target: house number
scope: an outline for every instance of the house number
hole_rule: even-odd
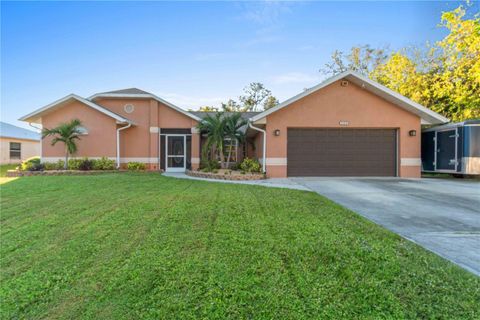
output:
[[[339,125],[344,126],[348,126],[349,125],[349,121],[339,121]]]

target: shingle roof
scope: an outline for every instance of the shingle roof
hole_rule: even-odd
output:
[[[202,119],[208,116],[208,115],[212,116],[216,114],[218,112],[212,112],[194,111],[190,111],[191,114],[193,114]],[[241,115],[243,119],[247,120],[256,115],[262,113],[260,112],[241,112]],[[228,116],[234,113],[235,112],[224,112],[224,116]]]
[[[0,137],[5,137],[21,139],[36,140],[40,141],[40,134],[33,131],[29,130],[16,126],[4,122],[0,122]]]
[[[99,93],[97,94],[140,94],[138,95],[145,94],[151,94],[148,92],[144,91],[137,88],[125,88],[127,89],[123,89],[111,91]]]

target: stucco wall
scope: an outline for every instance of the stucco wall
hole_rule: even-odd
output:
[[[421,122],[418,116],[406,111],[351,83],[346,87],[342,87],[338,81],[293,103],[286,107],[268,116],[266,125],[267,137],[267,174],[271,177],[285,177],[287,173],[287,128],[304,128],[313,127],[336,128],[346,127],[351,128],[385,128],[398,129],[399,173],[400,177],[420,177],[420,142]],[[417,136],[409,137],[409,130],[417,130]],[[280,129],[280,136],[274,136],[273,131]],[[339,125],[340,121],[348,121],[348,126]]]
[[[133,121],[135,125],[127,129],[121,131],[120,138],[120,150],[121,158],[130,161],[137,161],[149,164],[150,169],[155,170],[159,168],[158,158],[159,146],[159,140],[158,128],[175,128],[190,129],[196,126],[197,122],[189,117],[153,99],[146,99],[124,98],[120,99],[110,98],[100,98],[95,100],[96,103],[128,119]],[[199,162],[199,148],[198,137],[194,134],[192,137],[192,167]],[[124,109],[126,104],[132,104],[134,107],[134,111],[128,114]]]
[[[3,137],[0,137],[0,164],[16,164],[28,158],[35,156],[40,156],[41,154],[40,145],[40,141],[36,141],[19,139]],[[21,144],[21,159],[10,159],[10,142],[15,142]]]
[[[42,117],[42,126],[45,128],[52,128],[57,126],[61,123],[69,122],[74,119],[79,119],[84,127],[88,130],[88,134],[81,136],[77,143],[78,149],[74,157],[116,157],[116,124],[114,119],[77,101],[74,101],[63,107],[53,111]],[[63,143],[59,142],[54,146],[50,145],[53,137],[46,137],[42,143],[42,161],[54,161],[65,156],[65,147]]]

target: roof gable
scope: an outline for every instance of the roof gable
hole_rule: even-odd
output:
[[[98,93],[93,95],[88,98],[88,100],[93,101],[98,98],[132,98],[143,99],[141,98],[149,99],[153,99],[181,113],[197,121],[201,121],[201,118],[163,99],[155,95],[136,88],[132,88],[128,89],[125,89],[114,91],[102,93]]]
[[[346,71],[328,79],[321,83],[281,103],[276,106],[265,111],[249,119],[253,122],[260,120],[273,113],[331,84],[339,80],[344,79],[348,80],[355,84],[392,103],[408,111],[417,115],[422,119],[422,123],[431,124],[437,124],[449,122],[449,120],[441,115],[395,92],[388,88],[353,71]]]
[[[121,116],[93,102],[85,99],[79,96],[74,94],[70,94],[54,102],[20,118],[19,120],[34,123],[41,123],[41,119],[42,115],[52,111],[57,108],[63,107],[69,102],[73,100],[79,101],[85,105],[94,109],[114,119],[119,123],[134,123],[128,119]]]

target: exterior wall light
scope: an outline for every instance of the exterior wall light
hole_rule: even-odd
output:
[[[279,136],[280,135],[280,131],[281,130],[278,129],[274,130],[274,134],[275,136]]]
[[[413,136],[412,137],[416,136],[416,130],[410,130],[409,132],[409,136]]]

